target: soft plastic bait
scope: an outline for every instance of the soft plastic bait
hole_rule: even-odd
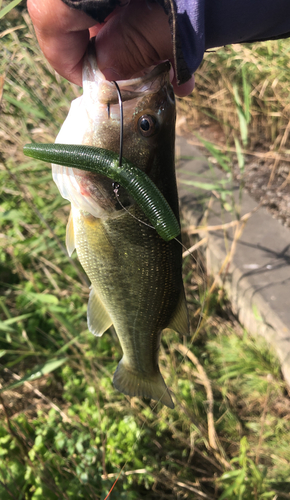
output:
[[[180,233],[180,226],[170,206],[160,191],[147,175],[142,171],[124,158],[122,160],[122,165],[119,164],[119,155],[105,149],[82,145],[52,144],[26,144],[23,149],[25,155],[30,157],[48,162],[104,175],[125,188],[142,210],[150,222],[157,232],[165,241],[169,241],[177,237]]]

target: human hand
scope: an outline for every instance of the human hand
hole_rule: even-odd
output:
[[[57,72],[72,82],[81,85],[82,79],[82,63],[90,37],[96,36],[96,50],[97,64],[107,79],[112,80],[127,79],[138,75],[151,66],[167,59],[173,61],[173,49],[168,18],[161,6],[156,3],[150,3],[145,0],[132,0],[124,5],[116,8],[108,17],[104,24],[96,24],[95,20],[81,11],[70,8],[60,0],[28,0],[28,8],[40,46],[46,58]],[[194,89],[194,77],[181,86],[177,85],[176,78],[173,74],[172,82],[176,95],[181,97],[189,94]]]

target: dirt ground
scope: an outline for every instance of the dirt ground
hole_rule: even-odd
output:
[[[290,227],[290,164],[282,161],[278,164],[271,180],[271,173],[273,169],[273,163],[268,160],[247,158],[245,168],[244,179],[245,187],[251,196],[269,210],[274,218],[287,227]],[[238,169],[235,169],[237,179],[241,181]]]

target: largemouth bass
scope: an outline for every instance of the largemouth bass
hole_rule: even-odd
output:
[[[91,288],[87,314],[89,330],[95,335],[100,336],[113,324],[124,354],[114,374],[113,383],[116,389],[127,395],[155,399],[173,409],[174,404],[159,369],[158,354],[162,329],[170,328],[182,334],[189,334],[188,317],[181,272],[182,262],[180,242],[176,240],[164,241],[150,225],[141,209],[121,186],[115,184],[105,176],[53,164],[53,176],[62,196],[71,202],[71,213],[67,227],[66,245],[70,256],[76,248],[78,257],[91,282]],[[122,97],[124,112],[123,156],[147,174],[163,194],[174,213],[178,218],[178,200],[174,164],[175,120],[175,98],[169,79],[170,63],[162,63],[145,76],[126,81],[118,81]],[[89,145],[106,149],[117,153],[120,147],[120,113],[116,89],[114,84],[105,80],[96,65],[95,54],[91,47],[84,61],[83,74],[83,96],[75,100],[57,138],[58,143]]]

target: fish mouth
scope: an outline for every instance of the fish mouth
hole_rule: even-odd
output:
[[[106,79],[99,69],[97,65],[95,47],[95,39],[91,38],[83,67],[83,83],[84,93],[90,94],[97,91],[96,97],[100,104],[109,105],[113,105],[118,103],[118,94],[114,83]],[[169,73],[171,68],[171,64],[168,60],[148,69],[147,73],[141,76],[127,80],[118,80],[118,85],[121,92],[122,101],[128,101],[143,96],[147,93],[153,94],[158,91],[163,84],[169,82]]]

